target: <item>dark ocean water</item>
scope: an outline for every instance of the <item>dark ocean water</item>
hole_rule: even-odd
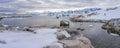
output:
[[[105,30],[100,27],[104,24],[103,23],[99,23],[87,22],[76,22],[78,23],[73,23],[75,24],[71,27],[72,29],[81,28],[86,29],[83,31],[78,31],[81,33],[85,36],[89,38],[91,41],[94,47],[95,45],[95,48],[120,48],[120,36],[114,35],[112,35]]]
[[[47,25],[45,26],[53,25],[57,25],[55,26],[59,25],[59,20],[54,17],[42,16],[34,16],[36,17],[24,18],[6,18],[1,21],[1,24],[13,26],[19,26],[23,27],[28,26],[38,26]]]

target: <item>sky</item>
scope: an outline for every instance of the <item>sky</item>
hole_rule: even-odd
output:
[[[13,11],[45,11],[52,10],[67,9],[82,8],[85,7],[102,7],[111,6],[115,6],[120,4],[120,2],[119,4],[120,0],[0,0],[0,12],[2,9],[2,11],[6,10],[4,11],[8,10]]]

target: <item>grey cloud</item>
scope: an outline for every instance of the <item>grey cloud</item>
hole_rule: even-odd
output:
[[[0,4],[3,3],[7,3],[15,1],[16,0],[0,0]]]
[[[120,0],[1,0],[0,3],[0,7],[8,7],[9,5],[9,8],[21,10],[26,10],[37,9],[41,10],[42,9],[59,9],[64,8],[62,9],[67,8],[77,8],[91,6],[109,6],[113,5],[111,6],[118,5],[120,4],[120,2],[119,4]]]

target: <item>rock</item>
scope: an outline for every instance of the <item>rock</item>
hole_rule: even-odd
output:
[[[60,40],[59,42],[64,44],[64,46],[63,44],[64,48],[94,48],[91,44],[87,39],[83,38],[83,41],[81,41],[82,38],[79,39],[81,40]]]
[[[78,28],[76,29],[79,30],[84,31],[86,29]]]
[[[61,48],[57,45],[50,45],[52,46],[43,47],[46,48]]]
[[[53,43],[48,46],[44,47],[42,48],[63,48],[63,44],[56,42]]]
[[[67,31],[63,30],[56,30],[59,31],[54,34],[56,34],[58,39],[60,40],[65,39],[71,37],[71,36]]]
[[[77,30],[81,30],[81,28],[77,28]]]
[[[4,27],[0,27],[0,30],[6,30],[6,28]]]
[[[90,40],[88,38],[84,37],[83,36],[82,34],[81,36],[77,36],[73,39],[76,39],[81,41],[86,44],[91,44]]]
[[[115,33],[119,33],[120,35],[120,18],[116,18],[118,19],[112,19],[105,23],[102,27],[104,29],[110,32]]]
[[[76,39],[82,42],[84,46],[85,45],[86,47],[86,45],[90,47],[93,47],[90,40],[82,35],[78,36],[77,36],[73,39]]]
[[[114,29],[118,32],[120,32],[120,27],[115,27]]]
[[[31,32],[35,34],[37,33],[33,31],[37,28],[26,28],[25,31]]]
[[[82,43],[78,40],[62,40],[58,42],[65,44],[62,46],[65,48],[81,48],[80,44]]]
[[[91,46],[91,42],[88,38],[84,37],[78,37],[80,38],[76,38],[79,40],[85,44],[85,45],[90,46]]]
[[[7,44],[5,43],[7,42],[3,41],[0,40],[1,45],[2,44]]]
[[[58,32],[54,33],[57,35],[58,40],[61,40],[66,38],[67,37],[63,34]]]
[[[81,35],[77,36],[76,35],[73,39],[69,40],[60,40],[59,43],[62,43],[64,47],[65,48],[94,48],[91,43],[91,42],[88,38],[84,37]]]
[[[63,27],[68,27],[69,29],[70,22],[66,20],[62,20],[61,22],[60,20],[60,26]]]
[[[66,29],[67,32],[71,34],[78,34],[78,31],[76,30],[70,29]]]

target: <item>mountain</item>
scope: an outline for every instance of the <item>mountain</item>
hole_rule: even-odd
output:
[[[103,19],[108,20],[114,18],[120,18],[120,6],[116,6],[118,7],[103,7],[99,8],[101,7],[97,8],[89,8],[81,9],[71,10],[58,12],[47,12],[46,14],[49,16],[56,16],[54,17],[59,16],[57,17],[61,16],[59,17],[63,16],[62,17],[68,16],[66,17],[73,17],[81,19]]]
[[[66,11],[54,12],[47,12],[46,14],[49,16],[64,16],[62,17],[67,16],[72,16],[76,15],[87,14],[93,12],[95,12],[103,9],[99,8],[84,8],[86,9],[82,9],[70,10]]]
[[[92,15],[89,17],[83,18],[86,19],[103,19],[108,20],[114,18],[120,18],[120,6],[116,7],[103,8],[103,10],[97,11],[97,14],[96,15]],[[93,11],[93,13],[94,13],[94,12]],[[87,15],[88,15],[88,14],[87,13]]]

